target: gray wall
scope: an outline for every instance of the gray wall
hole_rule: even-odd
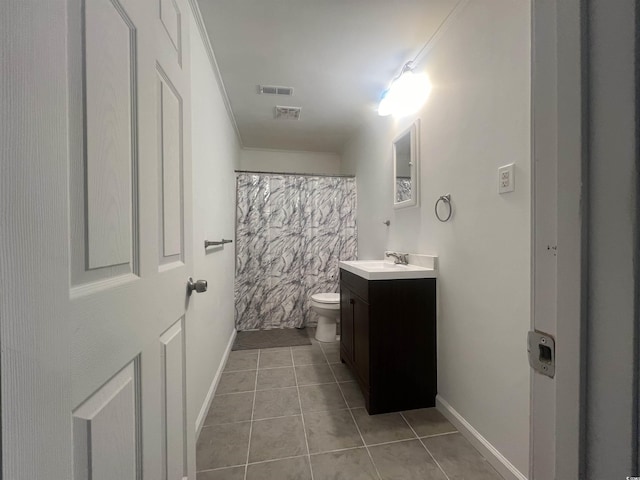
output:
[[[307,152],[274,150],[250,148],[241,148],[240,153],[239,168],[242,170],[264,172],[298,173],[319,174],[336,174],[340,173],[341,158],[338,154],[322,152]]]
[[[531,176],[530,149],[530,2],[503,0],[473,0],[467,3],[439,36],[417,68],[426,71],[434,88],[424,107],[415,116],[399,119],[373,116],[342,152],[343,172],[356,173],[358,201],[358,254],[360,259],[381,259],[385,250],[439,255],[438,357],[438,395],[498,450],[523,476],[529,470],[529,371],[525,343],[530,321]],[[419,206],[399,210],[393,208],[392,140],[416,119],[420,118],[420,191]],[[498,196],[498,167],[515,161],[515,192]],[[434,217],[434,204],[438,196],[451,192],[454,212],[451,221],[443,224]],[[382,224],[390,218],[390,228]]]
[[[200,427],[210,399],[211,387],[224,358],[225,350],[234,330],[233,288],[235,271],[235,251],[233,243],[224,247],[204,250],[203,241],[235,237],[235,170],[239,163],[239,144],[225,107],[219,85],[194,18],[189,14],[190,28],[192,108],[193,236],[194,273],[195,279],[207,279],[209,288],[206,294],[194,298],[187,328],[187,396],[189,421]]]

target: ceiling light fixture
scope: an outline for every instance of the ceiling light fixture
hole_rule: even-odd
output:
[[[414,61],[409,61],[403,65],[400,75],[393,79],[389,88],[382,94],[377,113],[381,116],[393,115],[397,117],[401,117],[409,115],[416,112],[423,106],[427,99],[431,90],[431,84],[426,73],[423,72],[419,73],[414,72]]]

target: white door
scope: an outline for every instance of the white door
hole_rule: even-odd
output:
[[[3,121],[18,128],[3,130],[2,230],[3,236],[2,376],[2,472],[5,479],[177,480],[186,477],[193,425],[187,425],[185,407],[185,329],[189,329],[187,279],[192,272],[189,56],[187,0],[29,0],[2,7],[3,52],[10,65],[3,62]]]

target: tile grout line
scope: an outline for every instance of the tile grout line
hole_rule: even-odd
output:
[[[260,350],[258,350],[257,362],[256,367],[256,376],[254,384],[253,399],[252,409],[251,414],[251,420],[249,432],[249,437],[248,442],[246,459],[244,473],[244,480],[248,479],[247,478],[248,467],[252,434],[253,422],[257,390],[258,375],[260,359]]]
[[[218,397],[230,395],[235,395],[245,393],[251,393],[255,391],[262,391],[283,389],[290,388],[294,388],[294,386],[286,386],[282,387],[263,388],[255,390],[246,390],[234,392],[222,393],[218,395]],[[331,382],[319,383],[305,384],[300,386],[308,386],[327,385],[335,383],[343,384],[346,383],[356,383],[353,381],[347,381],[337,382],[333,381]],[[255,371],[256,373],[260,372],[257,370],[248,370],[244,372],[251,372]],[[316,365],[307,365],[310,366],[318,366]],[[237,372],[229,372],[232,373],[239,373]],[[264,370],[259,371],[265,371]]]
[[[256,422],[262,422],[262,421],[278,419],[299,416],[303,415],[300,413],[295,414],[287,415],[282,415],[273,417],[257,418],[252,421]],[[234,422],[229,422],[217,423],[203,426],[203,428],[207,427],[223,425],[230,425],[242,423],[247,423],[252,420],[241,420]],[[330,410],[319,410],[318,412],[325,412]],[[256,394],[263,392],[263,391],[257,391]],[[297,387],[287,387],[294,389]],[[339,410],[347,410],[347,408]],[[312,411],[315,413],[317,411]],[[270,390],[265,390],[266,391]]]
[[[223,422],[204,425],[202,428],[206,428],[215,426],[239,424],[240,423],[248,423],[252,421],[249,419],[245,420],[241,420],[232,422]],[[254,418],[253,422],[260,422],[268,420],[278,419],[296,416],[301,416],[301,412],[296,414],[275,416],[274,417]],[[347,407],[343,408],[326,410],[316,410],[307,413],[321,413],[325,412],[361,409],[365,407]],[[447,432],[426,435],[417,438],[431,438],[450,435],[460,433],[457,431],[453,431]],[[369,445],[372,446],[382,445],[388,443],[393,443],[412,439],[404,439],[402,440],[396,440],[388,442],[383,442]],[[258,393],[273,390],[295,389],[297,387],[293,386],[292,387],[288,387],[258,391],[256,393]],[[241,392],[244,393],[252,393],[250,392]]]
[[[311,463],[309,445],[302,407],[300,392],[295,366],[295,361],[293,355],[293,348],[290,349],[292,364],[298,397],[299,404],[304,437],[305,437],[305,441],[307,454],[306,457],[308,461],[311,480],[314,480],[313,469]]]
[[[262,370],[271,370],[287,368],[291,368],[293,366],[289,365],[279,365],[281,366],[263,367],[259,369]],[[223,374],[236,373],[253,371],[257,369],[251,368],[249,369],[227,370],[224,371]],[[313,366],[318,364],[302,364],[296,366]]]
[[[458,433],[460,433],[460,432],[456,430],[457,431],[445,432],[428,435],[425,435],[421,437],[418,438],[422,439],[427,438],[432,438],[437,437],[450,435]]]
[[[336,383],[340,384],[353,383],[357,382],[354,380],[340,380],[336,382],[334,381],[322,383],[305,384],[300,386],[324,385]],[[242,391],[232,392],[216,394],[217,397],[219,397],[249,393],[253,392],[254,390],[246,390]],[[276,390],[290,388],[295,388],[295,385],[290,385],[288,386],[280,386],[265,388],[257,389],[256,391]],[[246,370],[241,372],[254,372],[259,373],[260,371],[271,370],[267,369],[258,370],[255,369],[251,370]],[[303,365],[306,366],[321,366],[324,364],[314,364],[312,365]],[[292,368],[290,367],[277,367],[280,368]],[[231,373],[240,373],[238,372],[228,372]],[[359,407],[353,407],[356,408],[361,408]]]
[[[256,465],[260,464],[277,462],[279,461],[292,459],[299,458],[306,458],[310,455],[306,454],[301,454],[303,455],[295,455],[279,458],[265,460],[253,462],[250,462],[249,465]]]
[[[408,438],[368,444],[369,447],[374,447],[392,444],[438,437],[460,433],[456,431],[454,432],[448,432],[430,435],[414,438]],[[364,445],[361,446],[349,447],[331,450],[322,451],[308,454],[312,456],[360,448],[364,448]],[[316,413],[339,412],[349,410],[364,409],[364,407],[356,407],[354,408],[350,408],[312,411],[307,413]],[[301,417],[301,414],[295,414],[291,415],[287,415],[254,420],[254,423],[269,420],[293,417]],[[243,421],[209,425],[209,426],[230,425],[238,423],[249,423],[251,420],[243,420]],[[249,462],[250,465],[274,461],[279,460],[280,459],[272,459],[263,461]],[[217,470],[241,466],[243,464],[226,467],[218,467],[210,470]],[[286,458],[294,458],[307,455],[295,455],[291,457],[283,457]]]
[[[449,476],[448,475],[440,464],[435,458],[433,455],[424,443],[423,439],[419,439],[422,445],[433,460],[443,473],[446,479],[446,480],[450,480]]]
[[[272,417],[258,418],[254,418],[253,422],[256,423],[271,420],[293,417],[301,416],[301,414],[293,414],[291,415],[283,415]],[[230,422],[226,424],[239,423],[243,423],[241,422]],[[262,391],[257,391],[256,394],[261,392]]]
[[[337,453],[351,450],[366,449],[365,444],[360,446],[349,447],[312,453],[308,454],[296,455],[273,459],[250,462],[247,465],[256,465],[266,463],[276,462],[282,460],[297,458],[304,458],[312,456],[318,456],[333,453]],[[383,442],[369,445],[369,447],[374,447],[419,440],[415,438],[410,438],[408,439],[396,440],[387,442]],[[198,471],[198,473],[223,470],[245,466],[243,463],[238,465],[234,465],[202,470]]]
[[[379,480],[383,480],[381,475],[376,464],[375,463],[367,445],[353,413],[352,409],[349,408],[348,410],[360,437],[363,445],[366,451],[375,470]],[[349,407],[349,405],[344,394],[335,374],[335,373],[331,367],[330,369],[335,379],[339,390],[345,404]],[[322,347],[320,347],[324,357],[328,364],[328,358]]]
[[[430,451],[426,446],[422,440],[417,434],[414,429],[404,416],[403,412],[399,412],[401,416],[416,436],[420,443],[441,471],[445,477],[446,480],[450,480],[449,477],[442,467]]]
[[[297,458],[304,458],[312,456],[318,456],[333,453],[337,453],[351,450],[366,449],[365,444],[360,446],[349,447],[306,454],[289,456],[280,458],[249,462],[248,465],[257,465],[259,464],[276,462],[282,460]],[[407,438],[409,439],[396,440],[387,442],[383,442],[369,445],[369,447],[374,447],[419,440],[415,438]],[[234,465],[214,468],[212,469],[199,470],[198,473],[213,471],[217,471],[246,466],[243,464],[238,465]]]
[[[277,462],[283,460],[298,458],[305,458],[309,456],[305,454],[300,455],[296,455],[285,457],[273,459],[257,461],[248,463],[248,465],[257,465],[267,463]],[[198,471],[198,473],[218,471],[247,466],[244,463],[239,465],[235,465],[224,467],[217,467],[217,468]]]
[[[366,448],[366,444],[361,446],[343,448],[325,451],[314,453],[310,455],[320,455],[328,453],[333,453],[362,448]],[[386,445],[406,442],[418,440],[414,438],[410,438],[408,439],[396,440],[392,441],[373,444],[367,445],[370,447],[384,446]]]
[[[250,372],[256,370],[254,367],[249,369],[225,370],[221,373],[224,375],[234,373]],[[274,370],[279,369],[290,368],[293,366],[287,365],[280,365],[282,366],[263,367],[258,370]],[[324,365],[324,363],[319,364],[317,363],[306,363],[297,365],[296,366],[300,367],[311,366]],[[324,357],[327,361],[326,364],[330,366],[333,365],[341,364],[341,362],[328,363],[328,358]],[[324,350],[322,353],[324,354]]]
[[[244,391],[225,393],[215,395],[216,397],[220,397],[236,395],[244,394],[253,392],[253,390],[246,390],[248,391]],[[254,371],[257,373],[257,370],[251,370]],[[228,423],[232,423],[234,422],[230,422]]]

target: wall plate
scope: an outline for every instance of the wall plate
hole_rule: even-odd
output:
[[[501,194],[515,191],[514,163],[507,165],[498,168],[498,193]]]

